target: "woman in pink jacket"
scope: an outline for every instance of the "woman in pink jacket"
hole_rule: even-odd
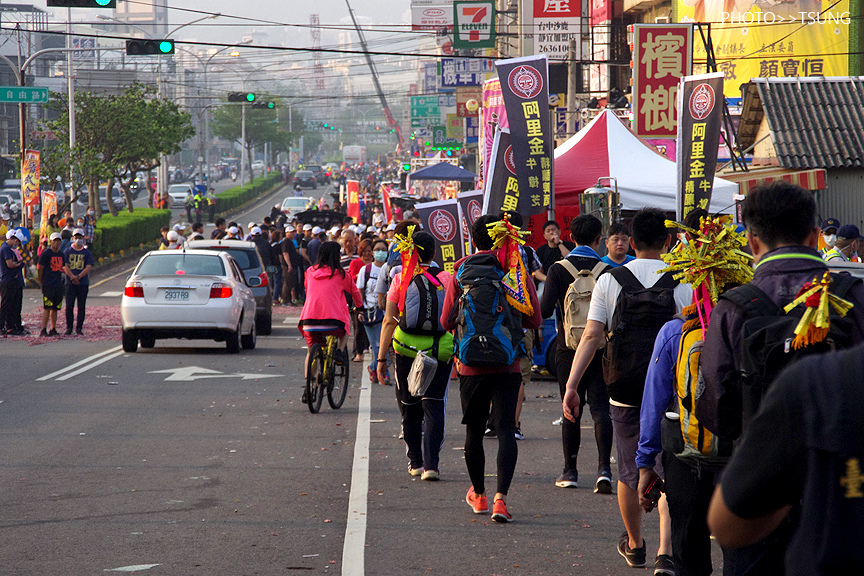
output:
[[[351,325],[347,298],[351,299],[356,307],[363,307],[360,293],[349,274],[344,271],[340,264],[340,247],[337,242],[327,241],[320,246],[316,265],[309,268],[305,275],[305,286],[306,300],[301,312],[298,328],[305,338],[308,347],[304,369],[304,378],[308,363],[309,351],[314,343],[323,343],[326,335],[336,335],[339,339],[339,352],[347,357],[346,345]]]

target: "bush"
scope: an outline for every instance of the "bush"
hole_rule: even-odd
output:
[[[106,256],[110,254],[136,247],[143,243],[148,244],[159,238],[161,227],[170,225],[171,211],[151,208],[136,208],[133,214],[122,210],[117,216],[103,215],[98,221],[96,227],[96,236],[92,250],[94,257]]]
[[[268,192],[281,184],[283,179],[281,173],[277,173],[269,176],[263,175],[254,179],[252,183],[229,189],[219,194],[216,207],[219,214],[224,214],[256,199],[264,193]]]

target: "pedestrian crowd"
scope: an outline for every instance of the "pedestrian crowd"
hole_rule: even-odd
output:
[[[565,489],[579,486],[580,420],[588,403],[599,457],[589,484],[598,495],[616,493],[623,529],[614,546],[629,567],[645,568],[651,546],[655,575],[711,575],[711,537],[721,545],[725,575],[862,574],[864,565],[854,545],[864,529],[864,433],[864,385],[860,378],[864,340],[864,285],[848,268],[830,269],[838,261],[856,261],[861,238],[857,227],[828,219],[819,227],[812,193],[779,181],[750,191],[741,208],[742,227],[697,208],[682,222],[671,222],[661,210],[646,208],[605,228],[595,216],[582,215],[569,222],[572,244],[561,240],[560,226],[552,220],[543,225],[544,244],[535,251],[524,245],[520,214],[481,215],[470,229],[474,253],[457,262],[451,274],[434,263],[435,241],[413,218],[397,223],[392,239],[341,234],[342,247],[325,238],[307,280],[307,298],[299,326],[307,340],[337,308],[345,312],[321,334],[336,333],[348,359],[349,306],[359,307],[362,328],[372,345],[371,382],[394,383],[410,475],[428,481],[439,480],[447,389],[454,367],[459,381],[466,466],[471,483],[465,498],[475,515],[490,513],[496,522],[513,521],[508,499],[518,454],[522,359],[530,359],[531,344],[526,335],[554,316],[558,334],[555,355],[562,406],[562,469],[554,485]],[[309,290],[316,278],[336,276],[351,296],[322,304],[331,295]],[[483,438],[492,432],[498,441],[494,490],[487,490]],[[643,536],[644,515],[656,509],[660,541],[648,544]],[[539,299],[532,279],[543,283]]]

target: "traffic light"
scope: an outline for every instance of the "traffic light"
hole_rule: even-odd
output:
[[[252,104],[252,108],[269,109],[275,109],[276,105],[275,102],[270,101],[268,102],[255,102]]]
[[[117,0],[47,0],[47,7],[61,7],[84,8],[116,8]]]
[[[257,96],[253,93],[237,92],[232,92],[228,94],[228,102],[248,102],[253,103]]]
[[[169,39],[161,40],[126,40],[126,54],[131,56],[134,55],[167,55],[175,53],[174,41]]]
[[[411,169],[411,165],[409,162],[405,162],[402,167],[403,171],[409,172]]]

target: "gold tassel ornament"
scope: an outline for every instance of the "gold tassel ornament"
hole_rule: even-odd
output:
[[[831,307],[843,318],[854,305],[850,302],[829,292],[832,281],[829,272],[825,272],[821,280],[817,277],[803,286],[794,300],[783,309],[787,314],[800,305],[805,305],[805,310],[794,332],[795,336],[791,345],[793,349],[800,349],[825,340],[830,328],[830,313]]]

